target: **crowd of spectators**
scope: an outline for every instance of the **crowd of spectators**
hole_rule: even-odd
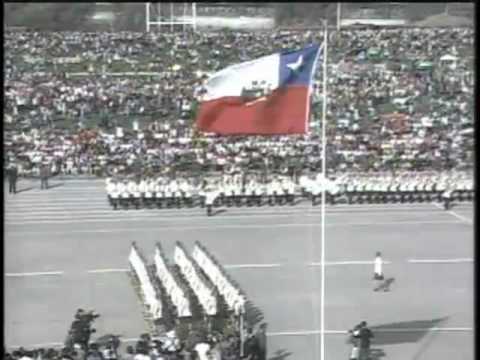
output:
[[[194,117],[203,81],[213,72],[229,65],[285,49],[299,48],[311,42],[322,42],[323,34],[318,31],[290,31],[194,33],[101,33],[8,31],[5,35],[5,120],[5,156],[7,161],[13,159],[18,163],[20,175],[35,175],[42,160],[50,161],[59,173],[127,173],[133,164],[141,164],[143,169],[220,170],[233,167],[254,169],[267,167],[271,172],[279,172],[293,164],[301,169],[318,168],[321,160],[320,120],[321,114],[322,68],[318,65],[312,111],[310,133],[304,136],[246,137],[227,138],[195,132]],[[328,57],[327,164],[330,171],[397,171],[403,169],[412,171],[470,168],[473,163],[473,28],[402,28],[398,29],[344,29],[330,32]]]

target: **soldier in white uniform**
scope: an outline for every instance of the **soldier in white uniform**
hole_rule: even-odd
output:
[[[261,207],[263,204],[263,197],[266,192],[266,186],[262,181],[259,181],[255,182],[255,198],[257,205]]]
[[[147,179],[144,177],[142,177],[142,178],[138,184],[138,191],[140,195],[140,201],[141,207],[142,207],[146,206],[145,195],[147,191]]]
[[[311,180],[306,174],[302,174],[299,179],[299,183],[302,197],[308,197],[311,191],[310,186]]]
[[[157,208],[161,209],[164,205],[164,201],[165,197],[164,192],[165,191],[162,177],[158,177],[155,182],[155,192],[154,190],[155,196],[155,200],[157,207]]]
[[[243,203],[243,197],[242,180],[240,176],[235,176],[235,177],[233,181],[233,194],[234,202],[236,206],[241,207]]]
[[[354,191],[355,185],[355,180],[353,179],[348,178],[344,181],[346,181],[345,187],[345,191],[347,199],[347,203],[350,204],[352,204],[354,199],[353,198]]]
[[[128,188],[128,180],[126,179],[124,179],[122,183],[121,181],[118,185],[118,190],[120,194],[120,203],[123,208],[128,208],[129,206],[130,198],[130,194]]]
[[[107,192],[109,200],[109,203],[113,206],[114,210],[116,210],[118,206],[119,200],[119,192],[117,187],[118,185],[116,179],[112,179],[107,186]]]
[[[154,179],[150,178],[149,180],[145,179],[144,192],[144,204],[147,208],[151,208],[152,207],[154,203],[155,185],[156,185]]]
[[[132,179],[128,183],[128,190],[130,194],[130,199],[131,203],[135,206],[136,209],[139,209],[141,200],[139,189],[139,181],[136,181]]]
[[[443,200],[443,194],[446,189],[446,180],[444,175],[440,175],[438,178],[436,183],[437,199],[438,202],[442,202]]]
[[[233,182],[232,178],[228,178],[226,181],[225,186],[224,184],[225,200],[228,207],[229,207],[233,206],[235,199],[235,191]]]
[[[246,202],[247,206],[251,207],[254,203],[256,192],[256,185],[254,179],[250,179],[247,184],[246,183],[245,190]]]
[[[311,196],[311,200],[312,206],[316,206],[317,205],[317,201],[316,201],[318,197],[321,197],[322,193],[322,184],[317,181],[312,181],[310,185]]]
[[[378,291],[379,290],[384,279],[383,268],[383,262],[382,257],[380,252],[377,252],[376,255],[374,262],[374,274],[373,278],[375,282],[375,286],[374,291]]]
[[[470,178],[466,180],[466,184],[467,200],[469,201],[473,201],[474,199],[474,185],[473,180],[474,179]]]
[[[187,179],[183,179],[179,186],[179,190],[180,190],[182,197],[182,203],[188,206],[191,207],[193,206],[192,187]]]
[[[327,189],[328,193],[328,200],[329,204],[334,205],[335,205],[339,191],[339,187],[336,182],[335,179],[331,179],[333,180],[328,181],[328,185]]]
[[[218,194],[218,193],[214,188],[212,185],[211,187],[207,187],[206,191],[205,192],[205,204],[207,208],[207,216],[212,216],[212,208],[215,200]]]
[[[444,207],[445,210],[449,210],[451,205],[451,200],[452,194],[453,184],[448,184],[447,182],[445,189],[442,194],[443,203]]]
[[[180,208],[181,195],[177,180],[176,179],[172,179],[169,184],[169,189],[171,194],[171,198],[170,202],[171,206],[176,206],[174,207]]]
[[[285,194],[285,199],[288,204],[293,205],[295,204],[295,185],[291,179],[285,178],[282,184],[282,187]]]

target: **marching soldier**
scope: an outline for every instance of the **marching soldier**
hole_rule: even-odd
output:
[[[311,191],[310,186],[311,180],[306,174],[302,174],[299,178],[299,183],[302,197],[308,197],[308,196]]]
[[[171,194],[172,199],[171,202],[172,206],[177,206],[175,207],[180,208],[181,204],[181,195],[178,183],[176,179],[174,179],[176,178],[172,179],[169,185],[169,187]]]
[[[130,194],[128,190],[128,180],[124,178],[123,182],[120,182],[117,186],[117,190],[120,194],[120,203],[124,209],[129,207],[129,204]]]
[[[328,182],[328,189],[327,187],[328,192],[329,202],[331,205],[335,205],[336,201],[336,198],[339,192],[339,188],[335,180],[332,180]]]
[[[141,206],[143,207],[147,205],[146,195],[147,191],[147,179],[144,177],[142,177],[138,184],[139,201]]]
[[[165,202],[165,207],[168,208],[172,205],[173,200],[173,196],[171,186],[171,182],[168,181],[168,179],[165,179],[162,183],[164,197],[163,198],[164,204]]]
[[[311,200],[312,206],[316,206],[317,204],[316,200],[317,200],[318,197],[321,197],[322,193],[322,184],[321,184],[317,181],[312,181],[310,184]]]
[[[466,180],[466,184],[467,200],[469,201],[473,201],[474,197],[474,184],[472,178],[468,178],[470,179]]]
[[[245,188],[245,193],[247,200],[247,206],[252,206],[255,200],[254,198],[255,196],[256,185],[254,180],[252,179],[250,179]]]
[[[424,201],[429,202],[431,202],[433,193],[433,180],[428,177],[425,178],[424,187]]]
[[[254,195],[257,205],[257,206],[261,207],[262,205],[263,195],[264,195],[266,191],[265,187],[266,187],[264,183],[263,184],[261,180],[256,182],[255,183],[255,190]]]
[[[355,184],[355,180],[353,179],[346,179],[346,186],[345,186],[347,201],[348,204],[353,204],[354,194]]]
[[[240,176],[236,176],[233,180],[233,195],[234,201],[236,206],[240,207],[242,206],[243,196],[242,185]]]
[[[205,204],[207,208],[207,216],[212,216],[212,208],[215,200],[218,194],[213,187],[207,187],[207,188],[205,192]]]
[[[179,189],[182,195],[182,199],[184,204],[188,205],[189,207],[193,206],[192,189],[192,187],[187,179],[185,179],[179,184]]]
[[[115,179],[113,179],[107,178],[107,183],[106,188],[108,200],[110,205],[112,205],[115,210],[116,210],[118,205],[118,201],[117,184]]]
[[[144,203],[147,208],[151,208],[152,207],[154,202],[155,186],[155,181],[153,178],[149,178],[151,179],[145,180],[144,191]]]
[[[284,181],[282,185],[283,186],[283,190],[285,194],[286,202],[290,204],[290,205],[294,205],[295,203],[295,186],[292,180],[288,179],[284,179]]]
[[[442,194],[442,196],[444,207],[445,210],[449,210],[450,208],[451,201],[452,191],[453,186],[447,183],[446,188]]]
[[[164,199],[164,192],[163,181],[161,177],[158,177],[156,181],[155,180],[154,190],[155,200],[157,207],[157,208],[161,209],[163,207]]]
[[[230,207],[234,204],[235,200],[235,191],[232,179],[230,178],[226,180],[226,183],[224,187],[224,191],[225,193],[227,206]]]
[[[128,192],[130,193],[130,197],[131,203],[133,203],[136,209],[139,209],[141,200],[139,188],[139,181],[134,181],[136,180],[132,179],[128,182]]]
[[[282,203],[282,198],[281,200],[282,192],[281,185],[278,178],[276,176],[270,184],[270,193],[269,204],[272,205],[281,205]]]
[[[445,192],[446,188],[446,180],[444,175],[440,175],[437,181],[436,187],[437,193],[437,201],[439,202],[443,202],[443,193]]]

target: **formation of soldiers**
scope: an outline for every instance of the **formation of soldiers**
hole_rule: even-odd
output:
[[[232,207],[274,205],[294,205],[297,199],[309,199],[314,207],[319,204],[324,189],[327,203],[333,205],[340,202],[350,204],[442,202],[447,210],[452,202],[473,201],[474,193],[473,178],[461,173],[451,174],[447,173],[427,174],[416,173],[399,175],[387,174],[355,175],[350,174],[326,178],[322,174],[312,175],[302,175],[296,183],[292,178],[284,176],[274,176],[269,179],[261,179],[255,175],[249,177],[239,174],[199,181],[192,178],[170,178],[162,176],[157,178],[126,179],[122,180],[107,178],[106,184],[109,201],[113,208],[176,208],[200,206],[207,208],[207,214],[212,215],[212,208],[219,206]]]
[[[261,206],[267,204],[271,206],[287,204],[293,205],[295,200],[296,185],[291,179],[276,177],[269,182],[264,182],[254,177],[247,181],[239,175],[227,175],[221,178],[205,180],[200,182],[193,179],[181,178],[170,179],[166,177],[133,179],[125,179],[121,180],[108,178],[105,182],[109,201],[114,209],[123,208],[177,208],[198,206],[205,207],[210,214],[213,206]]]

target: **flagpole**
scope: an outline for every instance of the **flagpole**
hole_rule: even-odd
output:
[[[328,54],[327,51],[328,47],[327,24],[327,20],[325,20],[324,39],[323,73],[323,92],[322,115],[322,168],[323,178],[321,212],[321,289],[321,294],[320,298],[321,302],[320,311],[321,322],[320,337],[320,359],[325,360],[325,314],[324,310],[325,304],[325,198],[326,176],[326,128],[327,82],[327,58]]]

